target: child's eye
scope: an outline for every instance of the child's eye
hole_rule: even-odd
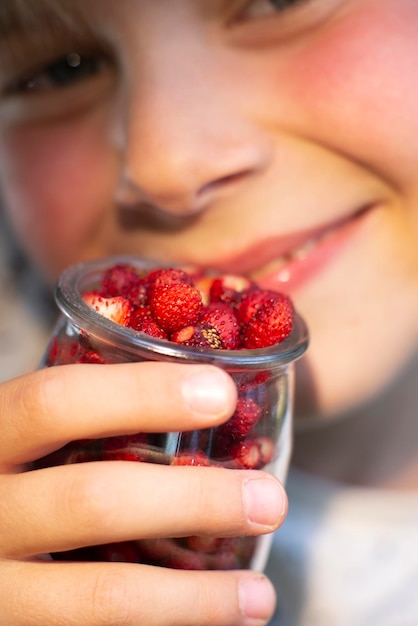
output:
[[[17,81],[6,90],[10,92],[21,93],[25,92],[32,93],[46,91],[68,87],[77,82],[92,77],[100,72],[103,66],[104,59],[97,55],[83,55],[73,52],[46,65],[42,68],[32,72]]]
[[[314,29],[328,19],[345,4],[351,0],[245,0],[233,18],[229,22],[230,32],[235,42],[241,45],[246,45],[267,47],[307,32]]]
[[[252,0],[248,5],[245,11],[246,18],[260,17],[264,17],[288,10],[299,4],[310,1],[308,0]]]

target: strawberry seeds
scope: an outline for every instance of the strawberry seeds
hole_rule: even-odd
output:
[[[194,276],[181,269],[163,268],[141,273],[136,272],[134,266],[118,264],[108,269],[104,274],[101,289],[84,293],[82,297],[89,306],[108,319],[152,336],[195,347],[232,350],[265,348],[282,342],[289,336],[293,328],[294,310],[290,298],[285,294],[260,289],[255,282],[242,276],[230,275],[204,279],[198,274]]]
[[[179,433],[143,433],[72,442],[40,461],[39,466],[96,461],[114,461],[163,463],[179,466],[215,467],[238,469],[269,469],[276,459],[279,434],[288,409],[287,369],[273,371],[268,367],[239,368],[240,354],[273,346],[286,340],[293,331],[295,312],[290,298],[285,294],[261,289],[254,281],[244,276],[230,275],[212,276],[204,272],[177,268],[158,268],[146,269],[134,263],[115,263],[106,267],[92,289],[82,290],[81,296],[85,304],[102,317],[123,327],[191,350],[194,355],[205,355],[222,351],[235,351],[237,366],[231,369],[230,374],[236,385],[238,398],[235,412],[227,422],[215,428]],[[238,569],[251,567],[259,538],[243,537],[225,539],[217,538],[187,537],[161,540],[143,540],[85,548],[53,556],[58,559],[137,562],[181,569]],[[50,343],[45,362],[47,366],[69,363],[102,364],[120,361],[116,345],[100,341],[100,334],[91,334],[76,325],[62,332],[58,330]]]

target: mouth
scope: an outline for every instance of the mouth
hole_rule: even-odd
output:
[[[213,268],[222,273],[234,273],[246,275],[253,279],[264,289],[270,289],[276,291],[292,292],[301,287],[327,267],[343,250],[353,238],[363,222],[366,216],[376,204],[369,204],[348,217],[315,229],[283,237],[266,239],[257,243],[249,248],[211,264]]]

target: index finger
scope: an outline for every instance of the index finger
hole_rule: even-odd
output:
[[[41,457],[73,440],[88,438],[99,438],[139,432],[165,432],[205,428],[225,421],[233,412],[236,401],[236,388],[228,375],[214,366],[148,362],[110,365],[76,364],[44,369],[2,384],[0,392],[0,458],[3,464],[18,464],[27,463]]]

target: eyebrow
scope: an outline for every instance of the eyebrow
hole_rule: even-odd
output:
[[[42,30],[54,28],[69,30],[74,28],[76,24],[78,25],[82,17],[82,10],[78,7],[74,7],[74,0],[0,0],[0,37],[11,37],[17,34],[28,34],[36,32],[38,29]]]

